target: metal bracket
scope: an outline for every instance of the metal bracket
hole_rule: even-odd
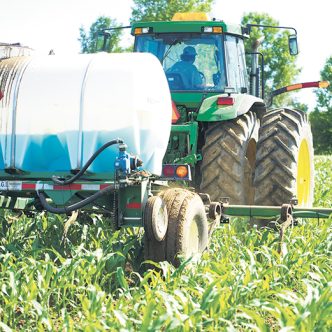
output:
[[[290,226],[292,226],[294,225],[293,214],[293,206],[290,204],[283,204],[281,208],[280,219],[281,222],[280,227],[279,247],[279,251],[278,249],[279,255],[281,252],[281,247],[284,237],[285,230]]]
[[[193,166],[199,161],[203,159],[202,158],[201,154],[190,154],[182,158],[176,158],[174,161],[174,163],[181,164],[189,164]]]
[[[224,208],[228,206],[230,201],[230,198],[228,197],[222,197],[220,198],[221,212],[221,216],[220,223],[225,224],[229,224],[230,220],[229,216],[225,215],[224,212]]]
[[[294,197],[290,200],[290,204],[293,206],[297,206],[298,204],[298,199],[295,197]]]
[[[210,195],[206,193],[198,193],[198,194],[203,202],[204,205],[210,205],[211,203]]]
[[[230,198],[228,197],[221,197],[220,200],[221,203],[224,204],[229,204],[230,200]]]

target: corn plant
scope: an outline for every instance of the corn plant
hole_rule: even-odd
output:
[[[332,331],[332,220],[302,220],[297,227],[288,229],[279,253],[279,236],[276,232],[248,227],[248,219],[233,219],[230,224],[221,226],[214,233],[209,248],[198,261],[186,260],[176,269],[166,262],[157,263],[154,269],[146,268],[154,263],[144,264],[142,252],[142,233],[131,229],[113,232],[110,222],[96,216],[83,220],[69,221],[57,216],[42,213],[32,219],[6,212],[1,215],[0,238],[0,331],[159,331]],[[316,205],[331,207],[332,199],[332,157],[316,157]]]

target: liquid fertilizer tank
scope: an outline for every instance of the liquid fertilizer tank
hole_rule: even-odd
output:
[[[145,53],[117,54],[100,53],[91,55],[30,57],[19,57],[0,61],[0,89],[3,96],[0,102],[0,178],[10,178],[12,173],[24,178],[47,179],[54,175],[67,175],[71,172],[81,168],[101,145],[118,137],[124,140],[128,147],[127,151],[143,160],[143,169],[160,176],[162,165],[162,160],[166,150],[171,128],[172,105],[168,85],[162,68],[158,60],[153,55]],[[103,151],[87,170],[90,179],[112,179],[114,175],[114,162],[119,150],[115,145]]]

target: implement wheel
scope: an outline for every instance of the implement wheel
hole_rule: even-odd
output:
[[[168,219],[167,210],[164,202],[162,198],[158,196],[149,197],[144,210],[144,226],[145,232],[149,240],[153,240],[159,242],[165,238],[167,230],[168,224]]]
[[[307,115],[301,111],[281,108],[273,110],[265,114],[262,120],[259,139],[257,146],[256,168],[254,181],[255,187],[255,204],[260,205],[280,205],[289,203],[292,198],[297,197],[299,207],[311,207],[313,202],[314,184],[314,173],[312,136],[310,126],[307,119]],[[258,224],[265,227],[269,221],[263,220]]]
[[[249,112],[233,120],[222,122],[212,123],[207,130],[205,136],[205,144],[202,151],[203,158],[201,166],[201,176],[202,178],[200,188],[202,192],[208,193],[213,201],[217,201],[222,197],[229,197],[231,204],[252,204],[254,198],[253,179],[256,155],[256,143],[258,139],[259,122],[255,113]]]
[[[166,205],[168,216],[168,227],[165,239],[160,242],[150,240],[145,235],[145,258],[156,262],[166,260],[175,266],[179,266],[180,262],[179,255],[185,259],[198,254],[202,253],[207,246],[208,242],[208,224],[204,206],[202,201],[198,195],[185,189],[173,188],[165,191],[160,195],[164,201]]]

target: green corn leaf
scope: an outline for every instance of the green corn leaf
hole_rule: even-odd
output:
[[[13,330],[7,325],[0,321],[0,327],[3,332],[13,332]]]
[[[129,286],[125,278],[124,272],[122,267],[118,267],[116,272],[117,278],[118,283],[119,281],[120,286],[126,290],[129,290]]]

